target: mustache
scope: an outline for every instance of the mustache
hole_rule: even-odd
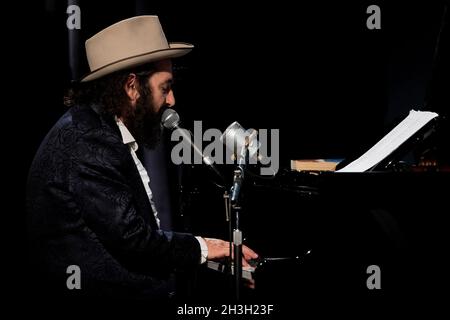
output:
[[[138,104],[134,118],[132,122],[133,123],[131,132],[134,137],[139,144],[142,143],[148,148],[153,149],[160,141],[161,136],[163,127],[161,121],[163,112],[171,106],[167,104],[163,104],[156,112],[156,107],[149,98],[144,98],[138,102]]]
[[[170,108],[169,104],[164,104],[164,106],[163,104],[157,113],[157,116],[160,121],[162,116],[162,115],[166,109],[167,110],[169,108]]]

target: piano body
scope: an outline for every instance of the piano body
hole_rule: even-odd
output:
[[[265,258],[287,258],[262,264],[255,272],[256,285],[255,294],[269,300],[290,297],[292,289],[301,296],[347,295],[354,297],[377,295],[366,286],[368,266],[375,265],[381,269],[381,292],[383,297],[394,297],[398,294],[420,296],[435,293],[445,279],[449,265],[447,257],[449,240],[448,203],[449,172],[392,172],[374,171],[361,173],[309,172],[297,172],[283,169],[273,180],[247,179],[243,194],[243,210],[241,214],[241,229],[246,243]],[[228,239],[228,224],[225,219],[225,212],[222,193],[209,187],[198,187],[191,196],[189,210],[190,232]]]
[[[431,123],[370,171],[358,173],[308,171],[300,172],[282,168],[274,177],[258,176],[252,168],[248,168],[242,191],[242,210],[240,214],[240,228],[243,232],[244,242],[260,254],[262,259],[253,274],[255,290],[245,290],[244,301],[273,303],[290,312],[299,303],[316,303],[320,301],[330,303],[354,302],[383,305],[395,303],[401,295],[403,301],[415,301],[424,297],[433,297],[437,303],[444,298],[439,292],[450,266],[446,257],[449,250],[448,197],[450,177],[448,157],[442,157],[443,152],[431,152],[441,158],[429,158],[431,151],[447,149],[442,143],[448,123],[443,121]],[[181,211],[186,231],[207,236],[229,239],[231,225],[226,220],[223,189],[217,187],[206,168],[192,167],[188,170],[181,198]],[[204,269],[191,294],[201,301],[220,303],[233,300],[232,276]],[[368,283],[372,281],[373,268],[378,268],[380,289],[370,289]],[[415,160],[407,164],[402,158],[411,158],[411,153]],[[231,166],[225,175],[231,177],[233,166]]]

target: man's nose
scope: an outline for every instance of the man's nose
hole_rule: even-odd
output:
[[[175,104],[175,99],[174,95],[173,90],[170,90],[170,91],[166,97],[166,103],[168,107],[173,107]]]

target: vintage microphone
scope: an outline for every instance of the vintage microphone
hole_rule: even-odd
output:
[[[161,123],[165,128],[173,131],[177,129],[179,133],[188,144],[193,147],[194,151],[201,156],[202,161],[219,177],[223,184],[225,180],[222,175],[214,165],[212,160],[208,157],[204,156],[202,151],[195,145],[191,138],[191,135],[188,130],[184,129],[180,127],[180,118],[178,114],[174,109],[168,108],[163,113],[161,117]]]
[[[240,290],[242,279],[242,260],[243,256],[242,249],[243,237],[240,228],[240,214],[241,208],[239,198],[240,200],[240,192],[244,180],[245,166],[249,156],[253,156],[256,149],[254,143],[257,132],[253,129],[246,130],[236,121],[229,126],[227,128],[220,138],[220,141],[234,154],[237,161],[237,168],[234,170],[233,185],[230,190],[230,200],[234,213],[234,229],[232,232],[231,221],[230,222],[230,237],[233,241],[234,257],[234,263],[233,268],[235,285],[235,299],[239,301],[240,299]]]

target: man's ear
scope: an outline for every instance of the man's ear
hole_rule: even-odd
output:
[[[132,102],[134,102],[139,98],[138,85],[137,81],[138,82],[136,74],[132,73],[130,73],[124,86],[124,89],[127,95]]]

